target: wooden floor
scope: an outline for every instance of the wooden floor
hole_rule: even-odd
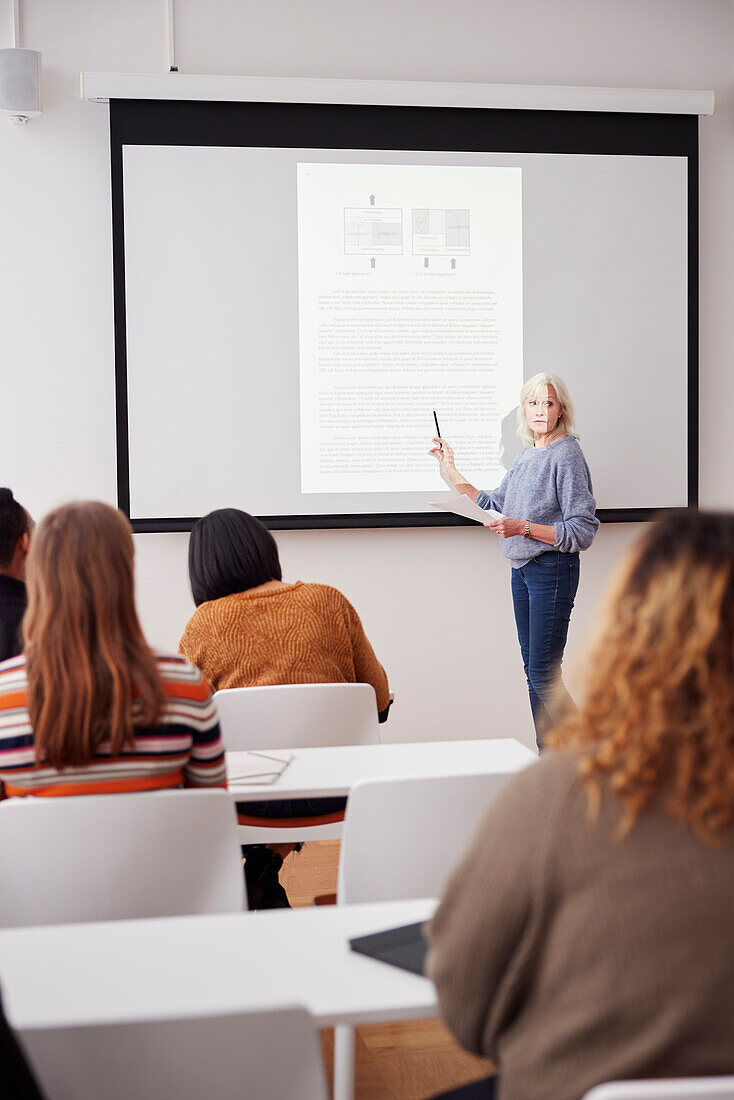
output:
[[[356,1065],[355,1100],[423,1100],[443,1091],[488,1075],[491,1071],[490,1064],[463,1051],[437,1019],[396,1024],[376,1025],[357,1029],[355,1061]],[[312,905],[314,896],[336,892],[339,841],[307,844],[302,853],[288,856],[280,876],[292,906]],[[322,1031],[324,1062],[330,1087],[333,1074],[333,1030]]]

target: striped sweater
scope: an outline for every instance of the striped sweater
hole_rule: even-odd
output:
[[[61,770],[36,764],[33,732],[27,709],[27,682],[24,656],[15,657],[0,664],[0,782],[3,788],[0,797],[24,795],[53,796],[118,793],[184,786],[201,787],[226,786],[224,752],[215,705],[199,672],[179,656],[156,655],[166,698],[166,706],[156,726],[135,728],[135,743],[124,747],[119,755],[112,755],[109,742],[100,742],[93,759],[84,766],[68,766]]]

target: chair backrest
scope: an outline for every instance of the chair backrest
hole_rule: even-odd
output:
[[[364,781],[353,786],[348,799],[339,864],[338,902],[352,903],[440,896],[445,880],[472,840],[490,802],[509,775],[493,774]]]
[[[34,1029],[19,1035],[41,1086],[51,1100],[163,1100],[199,1100],[208,1095],[220,1100],[243,1100],[246,1096],[266,1100],[326,1100],[327,1095],[316,1024],[304,1008],[291,1008],[219,1016],[55,1029]]]
[[[225,790],[216,789],[44,798],[13,799],[0,804],[0,926],[38,925],[100,920],[238,911],[246,907],[245,893],[234,804]]]
[[[370,684],[337,683],[333,684],[294,684],[227,689],[214,693],[223,739],[228,750],[286,749],[319,746],[375,744],[380,740],[375,691]]]
[[[651,1080],[637,1080],[610,1082],[595,1087],[586,1093],[583,1100],[734,1100],[734,1075],[714,1077],[678,1078]]]

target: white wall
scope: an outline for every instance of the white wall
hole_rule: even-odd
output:
[[[730,0],[459,0],[374,0],[369,5],[341,0],[206,0],[176,0],[179,67],[185,72],[709,89],[717,91],[716,115],[701,122],[701,499],[704,506],[734,507],[734,332],[730,320],[734,298],[734,105],[733,83],[734,5]],[[21,129],[0,118],[0,357],[3,401],[0,410],[0,484],[10,485],[35,515],[72,496],[115,500],[111,246],[107,108],[78,100],[79,71],[158,72],[167,69],[164,0],[22,0],[22,45],[43,52],[43,116]],[[532,730],[514,633],[506,564],[488,532],[463,529],[291,532],[278,535],[286,577],[326,581],[340,587],[357,606],[399,698],[386,734],[395,739],[427,739],[442,736],[513,735],[531,743]],[[186,535],[137,535],[140,613],[151,642],[173,647],[192,608],[186,582]],[[571,628],[568,659],[579,653],[608,575],[636,532],[632,525],[606,525],[583,560],[581,585]],[[0,47],[11,45],[11,0],[0,0]],[[650,415],[665,416],[665,393]]]

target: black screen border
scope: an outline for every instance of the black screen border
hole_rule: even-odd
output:
[[[698,117],[689,115],[408,106],[372,106],[340,104],[207,102],[111,99],[110,118],[117,474],[118,507],[128,516],[135,532],[190,531],[198,517],[135,518],[130,515],[130,493],[122,149],[125,144],[145,145],[242,146],[282,148],[411,150],[446,151],[445,135],[451,133],[451,151],[674,156],[687,157],[688,300],[687,439],[687,507],[697,507],[699,471],[698,246]],[[347,514],[258,517],[272,530],[300,529],[475,526],[474,521],[444,513],[351,513]],[[660,510],[655,508],[598,509],[601,522],[637,522],[652,519]]]

